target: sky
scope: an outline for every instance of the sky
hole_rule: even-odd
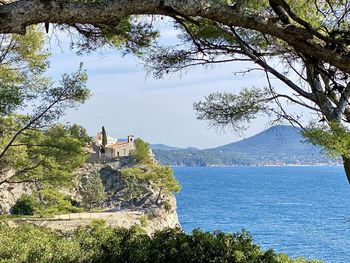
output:
[[[267,86],[265,75],[262,71],[254,71],[243,76],[235,73],[246,69],[255,65],[241,62],[232,64],[219,65],[214,68],[197,67],[183,73],[166,76],[162,79],[155,79],[144,70],[141,60],[131,55],[124,56],[117,50],[106,49],[78,56],[75,51],[70,50],[68,37],[61,34],[57,36],[51,35],[50,48],[51,53],[49,75],[58,80],[63,73],[75,72],[82,61],[88,74],[88,85],[93,95],[87,102],[76,109],[68,111],[63,120],[69,123],[76,123],[85,127],[90,135],[93,136],[100,131],[102,124],[106,129],[109,136],[116,138],[124,138],[129,134],[139,137],[153,144],[160,143],[178,147],[196,147],[201,149],[215,147],[236,141],[253,135],[267,128],[268,119],[262,116],[252,121],[250,127],[240,135],[236,134],[229,130],[221,131],[211,128],[203,121],[197,120],[193,104],[213,92],[222,91],[238,92],[242,87],[263,87]],[[161,30],[162,40],[169,43],[176,40],[176,32],[170,28]],[[279,85],[283,88],[281,83],[274,81],[274,85]],[[57,38],[61,39],[58,46]]]

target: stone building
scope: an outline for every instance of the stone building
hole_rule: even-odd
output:
[[[133,135],[129,135],[126,142],[123,141],[119,142],[118,141],[114,143],[110,144],[107,144],[105,147],[105,158],[114,158],[123,157],[131,155],[132,150],[134,150],[134,137]]]
[[[92,151],[90,155],[89,161],[93,163],[104,161],[114,160],[121,157],[125,157],[130,155],[135,148],[134,141],[134,135],[129,135],[126,140],[119,141],[107,135],[107,143],[104,148],[102,145],[102,132],[98,132],[92,144]]]

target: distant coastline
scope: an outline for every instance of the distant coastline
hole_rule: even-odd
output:
[[[215,167],[270,166],[335,166],[341,164],[341,160],[330,157],[324,154],[321,148],[305,142],[305,140],[300,133],[300,129],[292,126],[283,125],[279,125],[268,129],[251,137],[244,139],[240,141],[214,148],[201,150],[193,147],[181,148],[168,146],[163,144],[154,144],[150,146],[157,160],[162,164],[167,164],[176,166],[197,167]]]

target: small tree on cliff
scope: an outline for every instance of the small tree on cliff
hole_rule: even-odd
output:
[[[92,173],[87,177],[85,182],[83,182],[81,189],[82,200],[83,204],[84,207],[89,209],[90,211],[94,206],[98,205],[105,200],[106,196],[104,186],[102,181],[98,172],[93,172],[95,173]]]
[[[150,184],[153,188],[158,189],[158,193],[156,198],[154,202],[158,204],[160,198],[163,193],[174,193],[180,191],[181,187],[179,183],[175,177],[174,177],[172,168],[170,166],[152,165],[148,165],[143,168],[137,167],[131,168],[127,168],[122,170],[122,176],[127,182],[131,182],[138,181],[140,185],[142,182],[146,182]]]
[[[155,202],[157,205],[158,203],[162,193],[173,193],[178,192],[182,189],[179,183],[174,176],[172,168],[169,166],[152,165],[151,169],[146,175],[147,180],[149,180],[154,187],[158,188],[158,193]]]
[[[150,151],[149,144],[141,139],[139,138],[138,137],[135,141],[135,149],[132,154],[132,155],[138,163],[150,163],[151,161]]]

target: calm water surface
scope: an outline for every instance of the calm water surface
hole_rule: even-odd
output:
[[[309,259],[314,258],[336,263],[350,263],[350,187],[343,172],[342,167],[251,167],[209,168],[184,168],[175,167],[174,171],[183,188],[177,196],[179,220],[183,228],[189,232],[194,228],[211,231],[220,230],[227,232],[236,232],[244,228],[252,234],[255,241],[265,248],[273,247],[276,251],[285,252],[293,257],[302,255]]]

